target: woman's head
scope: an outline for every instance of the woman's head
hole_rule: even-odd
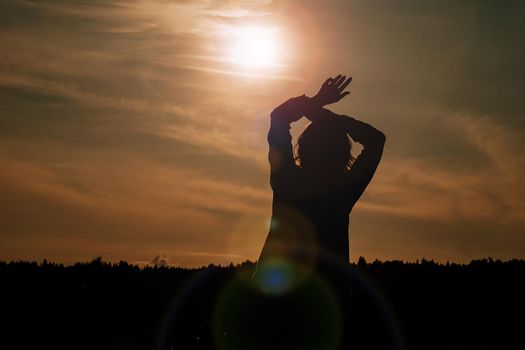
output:
[[[345,130],[332,123],[320,121],[309,124],[301,134],[295,147],[295,156],[296,160],[302,169],[313,172],[320,173],[339,173],[348,170],[351,166],[354,159],[351,155],[351,150],[352,144]]]

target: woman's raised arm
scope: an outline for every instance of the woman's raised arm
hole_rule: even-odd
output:
[[[339,101],[350,93],[345,90],[352,80],[343,75],[339,75],[334,78],[328,78],[314,97],[310,98],[307,111],[305,116],[313,121],[323,120],[329,122],[337,123],[354,140],[362,144],[364,148],[361,153],[353,163],[350,171],[348,175],[348,184],[350,195],[350,201],[352,206],[357,202],[371,180],[381,159],[386,138],[383,132],[380,131],[368,124],[351,117],[337,114],[327,109],[323,108],[326,105]]]
[[[363,150],[353,163],[348,175],[348,184],[350,192],[350,198],[352,207],[361,196],[373,177],[382,156],[384,146],[386,141],[386,137],[383,132],[364,122],[355,119],[355,118],[343,115],[339,115],[325,108],[316,108],[308,111],[307,117],[312,120],[335,123],[341,128],[345,130],[350,137],[357,142],[363,145]]]
[[[300,119],[304,114],[308,97],[302,95],[288,100],[274,109],[270,116],[271,122],[270,129],[268,134],[269,152],[268,157],[271,171],[270,178],[270,183],[273,190],[286,187],[293,181],[293,177],[298,170],[294,160],[290,129],[290,124]]]

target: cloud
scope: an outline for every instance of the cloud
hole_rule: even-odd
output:
[[[154,217],[169,217],[174,209],[184,211],[190,208],[215,210],[234,214],[264,211],[270,195],[266,190],[215,180],[206,174],[191,171],[162,167],[142,159],[129,160],[125,154],[116,164],[109,162],[102,156],[94,156],[91,161],[82,163],[38,165],[32,162],[26,162],[2,157],[3,171],[0,178],[4,186],[52,198],[70,205],[86,207],[101,213],[118,212],[132,214],[146,214]]]
[[[500,123],[494,117],[453,114],[444,119],[452,138],[455,135],[486,156],[487,163],[473,167],[468,164],[442,161],[440,155],[430,159],[401,156],[389,157],[381,164],[379,173],[373,182],[366,197],[358,206],[365,210],[385,214],[441,221],[491,221],[503,223],[511,221],[525,219],[525,187],[520,180],[520,175],[525,169],[525,154],[519,134]]]
[[[94,3],[57,1],[53,2],[23,2],[17,4],[33,16],[54,18],[45,21],[42,27],[23,26],[10,28],[0,34],[0,44],[6,54],[0,57],[0,63],[10,69],[0,70],[0,86],[9,94],[31,94],[33,113],[45,115],[51,107],[66,106],[68,110],[62,113],[63,118],[70,119],[89,108],[92,112],[88,118],[92,124],[111,125],[178,141],[257,161],[261,165],[265,158],[257,155],[265,145],[264,136],[267,123],[260,125],[264,128],[248,130],[244,125],[256,116],[266,122],[271,106],[260,99],[271,88],[282,83],[269,83],[259,92],[246,89],[251,83],[248,79],[297,80],[292,75],[278,74],[260,74],[238,71],[222,58],[217,48],[227,39],[213,32],[216,24],[212,17],[223,8],[227,12],[235,8],[236,1],[217,5],[199,1],[194,5],[184,2],[149,2],[145,1]],[[28,103],[27,99],[10,100],[6,114],[6,129],[18,129],[20,109]],[[42,118],[37,121],[52,129],[62,128],[56,122]],[[239,144],[239,123],[244,131],[242,138],[247,142]],[[267,2],[250,5],[252,13]],[[129,113],[127,125],[123,125],[122,116],[125,111]],[[73,21],[75,17],[89,18],[89,21]],[[171,22],[180,24],[175,28],[166,28]],[[37,99],[50,103],[35,105]],[[177,20],[192,17],[195,21]],[[242,108],[236,105],[243,98]],[[233,76],[225,81],[224,74]],[[31,15],[20,15],[22,20]],[[38,33],[39,40],[33,40]]]
[[[242,249],[226,253],[231,242],[229,236],[234,231],[238,221],[246,217],[266,217],[271,203],[271,195],[268,190],[226,181],[215,180],[206,173],[190,170],[168,168],[143,158],[112,154],[96,153],[89,155],[82,151],[78,155],[82,161],[60,163],[52,162],[39,163],[12,158],[5,153],[11,147],[4,145],[0,160],[3,166],[0,176],[0,199],[2,229],[0,233],[5,258],[48,257],[57,256],[68,262],[99,255],[113,259],[141,260],[141,254],[152,254],[161,249],[178,262],[198,265],[207,259],[229,264],[228,260],[242,255],[242,260],[248,258]],[[24,249],[24,245],[31,245],[31,249]],[[187,252],[196,253],[188,257]],[[260,231],[261,238],[266,233]],[[30,149],[33,145],[24,145]],[[260,243],[256,239],[252,244]]]

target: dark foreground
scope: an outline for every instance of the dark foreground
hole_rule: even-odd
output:
[[[352,293],[348,299],[347,323],[342,322],[343,316],[337,301],[323,282],[314,278],[304,284],[309,286],[275,297],[267,297],[245,282],[255,266],[250,263],[226,267],[211,266],[199,269],[163,268],[139,268],[123,262],[112,265],[96,260],[90,263],[66,267],[54,264],[18,263],[0,263],[0,349],[225,349],[276,348],[301,349],[334,349],[346,340],[345,348],[370,349],[525,349],[525,261],[507,261],[478,260],[466,265],[440,265],[426,261],[419,263],[386,262],[360,263],[352,268]]]

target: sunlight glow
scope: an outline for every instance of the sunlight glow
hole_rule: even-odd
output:
[[[277,33],[275,29],[262,27],[247,27],[243,28],[239,28],[234,31],[234,42],[232,47],[231,58],[232,62],[247,67],[272,67],[278,65],[278,56]]]

